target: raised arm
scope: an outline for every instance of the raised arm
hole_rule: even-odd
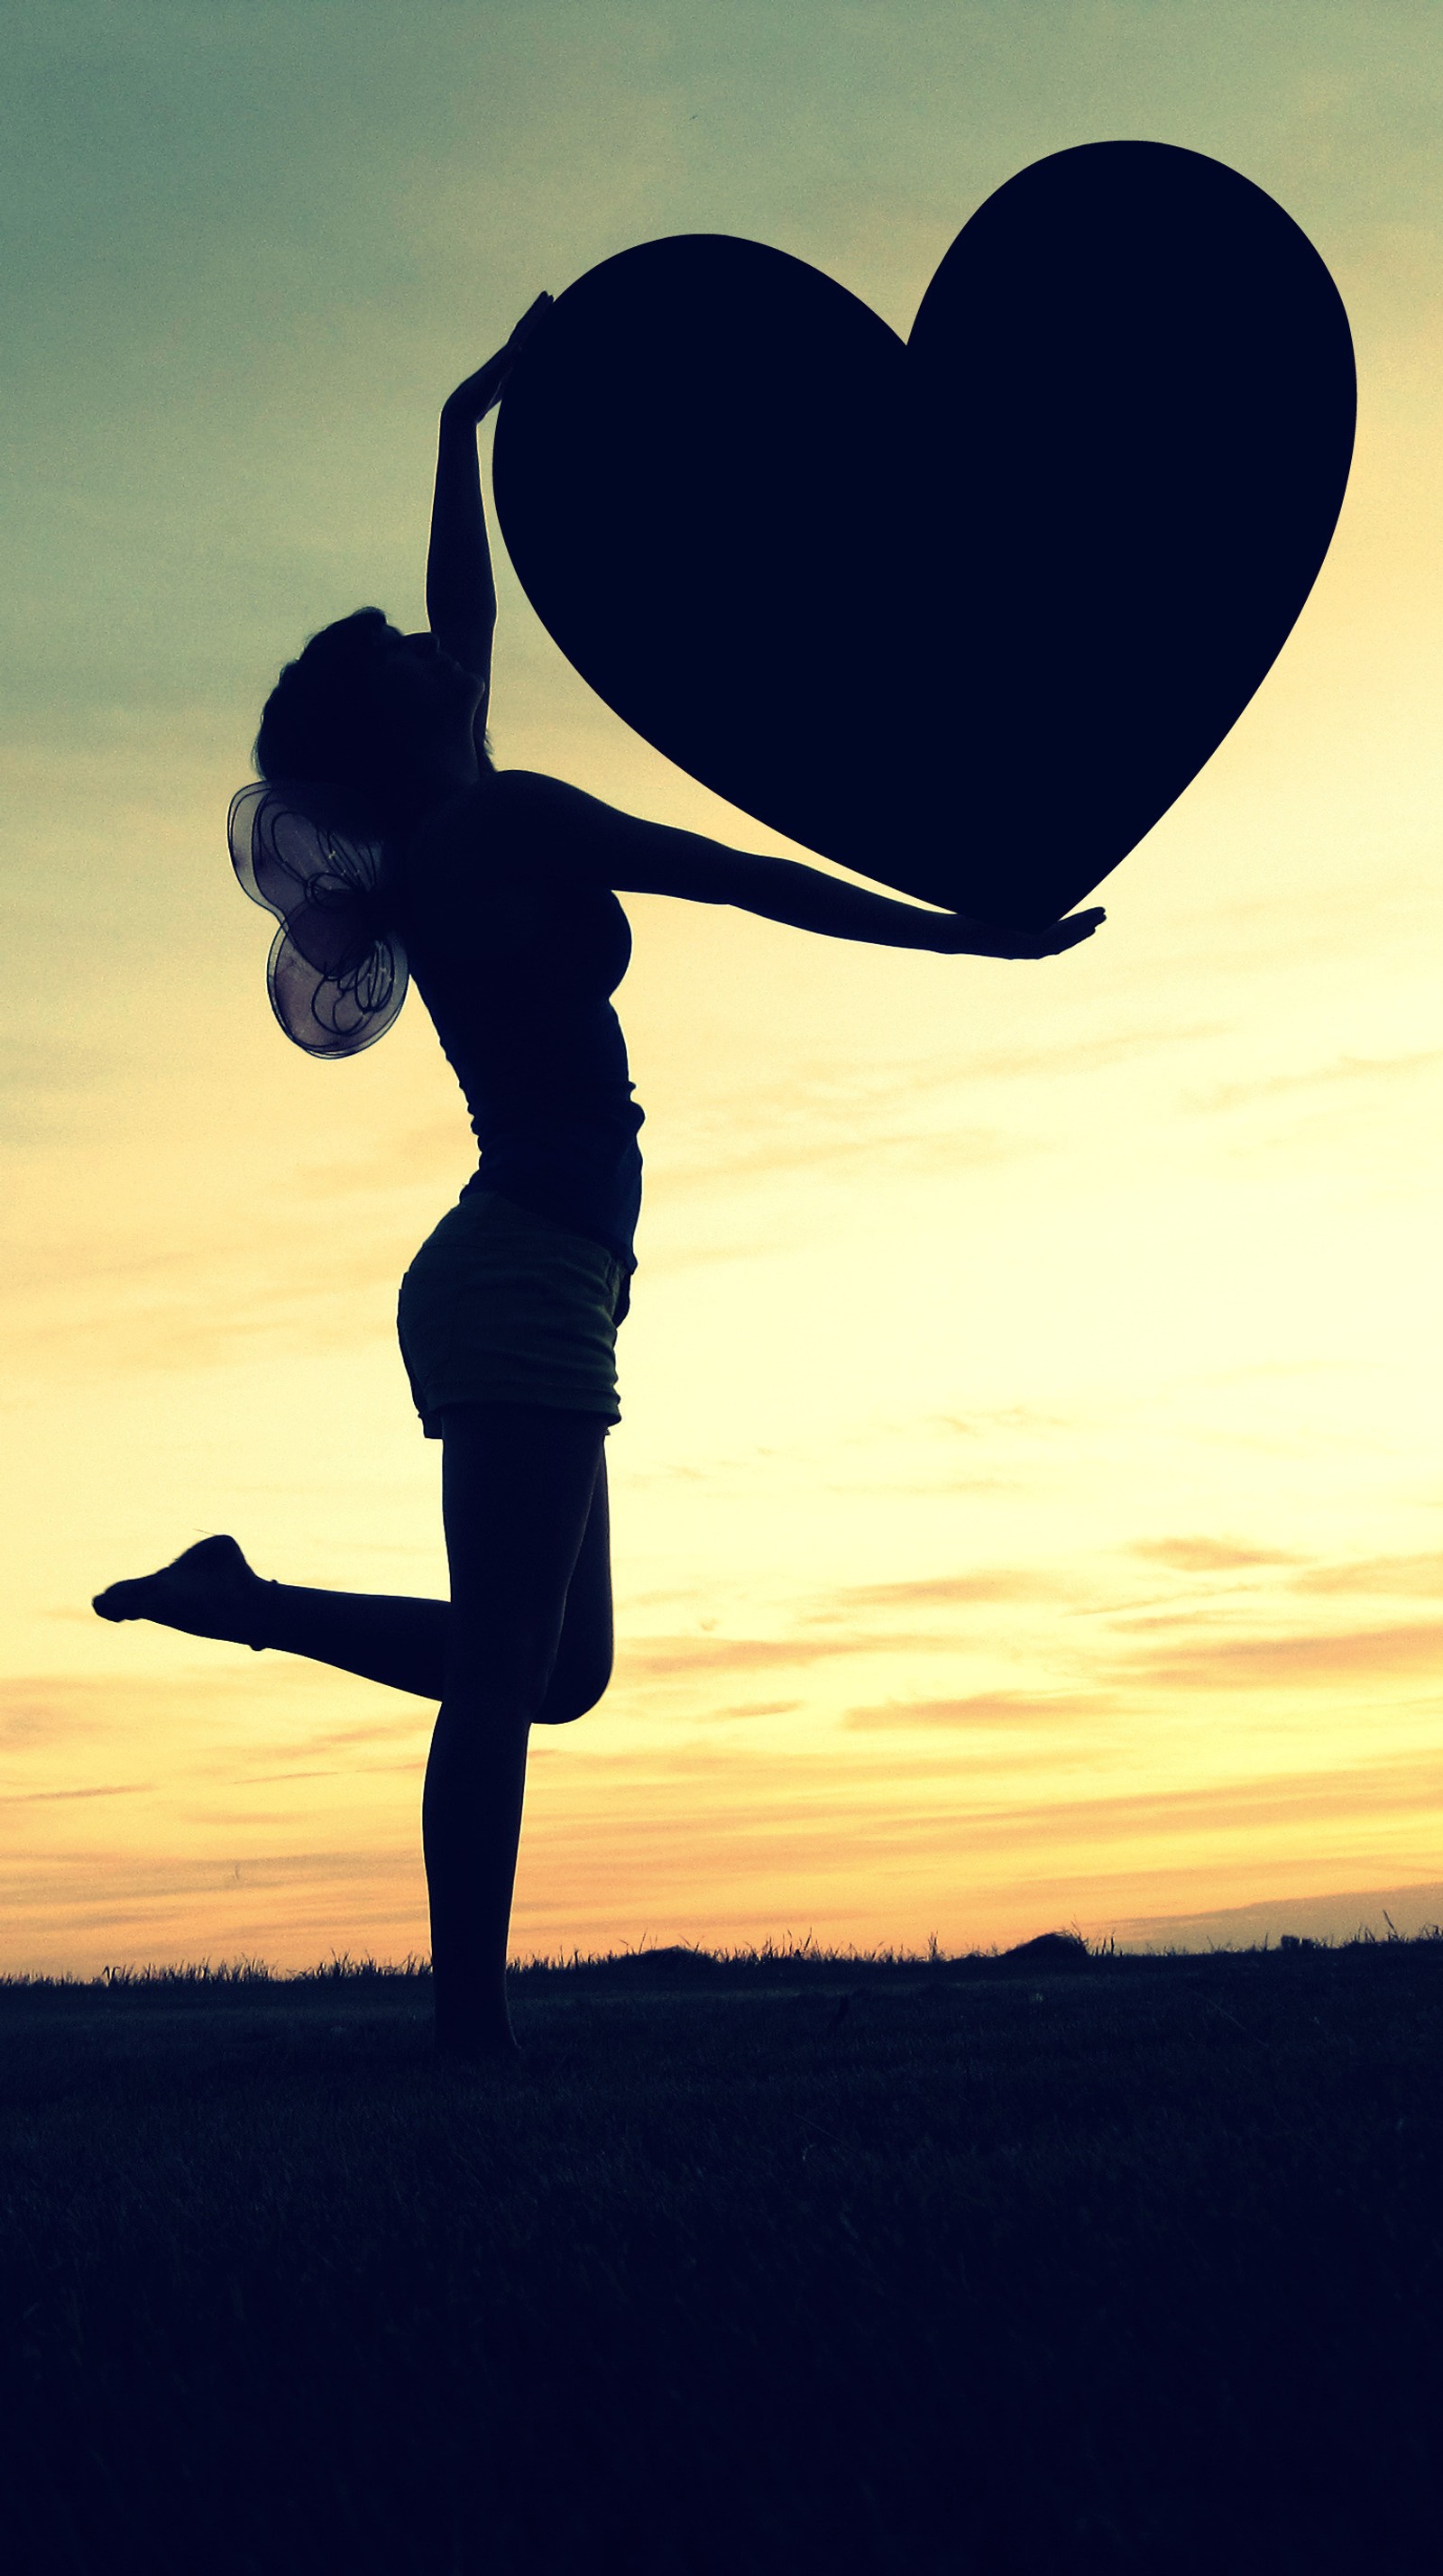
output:
[[[599,878],[617,892],[643,892],[731,906],[814,933],[898,948],[1021,959],[1060,954],[1091,935],[1106,917],[1101,908],[1091,908],[1041,930],[1002,927],[870,893],[804,864],[736,850],[698,835],[633,818],[560,781],[532,773],[506,772],[501,782],[506,795],[526,802],[530,827],[580,872]]]
[[[448,396],[441,413],[436,474],[426,574],[426,603],[429,626],[442,650],[478,679],[482,689],[473,731],[480,751],[487,718],[496,601],[479,471],[477,432],[480,422],[499,399],[520,345],[551,303],[549,295],[540,296],[517,325],[506,345]]]

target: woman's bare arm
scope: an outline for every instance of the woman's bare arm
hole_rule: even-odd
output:
[[[426,580],[426,604],[429,627],[444,651],[483,684],[482,713],[489,691],[496,600],[480,485],[475,422],[463,408],[453,410],[454,396],[441,414]]]
[[[479,424],[500,397],[519,348],[553,299],[543,294],[520,320],[506,345],[452,392],[442,408],[426,577],[426,602],[429,627],[443,650],[481,683],[481,694],[473,731],[480,749],[488,710],[496,599],[481,486],[477,442]]]
[[[1058,953],[1090,936],[1105,916],[1099,907],[1038,931],[994,925],[874,894],[804,864],[736,851],[682,833],[668,836],[692,847],[668,856],[661,870],[632,870],[617,879],[616,889],[680,894],[694,900],[731,905],[775,921],[826,936],[939,953],[1032,958]]]
[[[1094,907],[1041,930],[1004,927],[870,893],[804,864],[736,850],[707,838],[626,815],[560,781],[534,773],[504,772],[496,784],[508,798],[524,798],[532,825],[547,847],[618,892],[642,892],[737,908],[814,933],[899,948],[1031,959],[1062,952],[1090,936],[1106,916]]]

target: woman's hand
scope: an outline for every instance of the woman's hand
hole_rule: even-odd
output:
[[[553,304],[553,297],[543,291],[517,323],[506,345],[456,388],[443,405],[443,418],[462,420],[472,426],[478,425],[500,398],[510,372],[526,340]]]
[[[1092,936],[1106,918],[1103,907],[1091,907],[1038,931],[983,923],[958,914],[938,922],[936,938],[930,942],[939,953],[980,955],[1009,959],[1035,959],[1060,954]]]

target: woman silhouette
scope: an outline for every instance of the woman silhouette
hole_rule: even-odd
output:
[[[294,808],[331,870],[308,886],[272,956],[272,996],[285,1027],[316,1052],[350,1052],[387,1025],[397,1003],[400,943],[465,1096],[481,1151],[478,1172],[405,1273],[397,1312],[401,1346],[426,1436],[441,1438],[450,1601],[330,1593],[261,1580],[229,1536],[205,1539],[153,1576],[114,1584],[94,1602],[98,1613],[295,1653],[440,1702],[425,1780],[423,1818],[438,2051],[465,2060],[513,2052],[504,1974],[530,1725],[569,1722],[596,1704],[610,1680],[612,1636],[605,1437],[617,1415],[614,1334],[627,1305],[642,1172],[624,1042],[610,999],[629,962],[630,930],[616,894],[636,891],[728,905],[818,933],[899,947],[1014,957],[1055,955],[1090,935],[1104,915],[1090,909],[1039,935],[1008,933],[864,892],[820,872],[628,817],[549,776],[493,769],[485,736],[495,605],[474,434],[551,299],[542,296],[500,350],[443,407],[426,583],[429,633],[404,636],[367,608],[314,635],[267,701],[255,753],[264,786],[243,791],[236,808],[255,840],[236,857],[248,889],[284,912],[266,875]],[[343,951],[348,905],[367,907],[368,968],[339,973],[324,934],[331,902]],[[369,878],[355,850],[380,854]]]

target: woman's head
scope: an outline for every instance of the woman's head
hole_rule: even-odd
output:
[[[475,777],[478,763],[471,729],[481,693],[477,679],[441,652],[431,635],[403,636],[375,607],[366,607],[312,635],[298,658],[284,667],[263,711],[254,757],[261,776],[268,780],[304,780],[335,789],[339,816],[383,835],[409,827],[428,806]]]

